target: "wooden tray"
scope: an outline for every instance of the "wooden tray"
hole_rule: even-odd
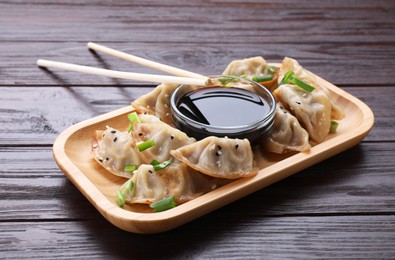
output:
[[[94,161],[90,153],[92,140],[95,130],[102,129],[107,125],[120,129],[126,129],[129,123],[126,116],[133,108],[128,106],[82,122],[72,126],[60,134],[54,143],[53,150],[54,157],[60,168],[65,174],[106,219],[116,226],[124,230],[136,233],[156,233],[166,231],[181,225],[278,181],[345,150],[350,148],[358,143],[368,134],[374,123],[374,115],[368,106],[353,96],[320,78],[319,79],[334,95],[337,103],[344,111],[347,117],[341,120],[336,134],[330,134],[324,142],[313,147],[309,153],[295,153],[284,156],[256,153],[255,157],[261,170],[255,177],[239,179],[199,197],[191,201],[164,212],[152,213],[146,205],[127,205],[122,209],[115,203],[115,192],[124,183],[126,179],[112,175]]]

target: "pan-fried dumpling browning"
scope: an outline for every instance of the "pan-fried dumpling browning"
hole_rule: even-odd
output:
[[[124,184],[124,186],[129,185],[129,181],[133,181],[133,190],[122,189],[126,201],[130,203],[136,203],[149,204],[161,200],[170,196],[174,196],[176,202],[179,204],[189,201],[205,193],[210,191],[216,187],[207,176],[197,172],[181,163],[172,163],[171,165],[159,171],[155,171],[153,165],[142,164],[134,173],[132,178]]]
[[[133,134],[133,138],[136,143],[152,140],[155,142],[155,146],[152,147],[139,153],[140,157],[144,163],[148,164],[155,160],[162,162],[167,160],[171,158],[170,151],[171,150],[190,144],[197,141],[193,138],[188,137],[185,133],[162,122],[160,123],[138,123],[134,125]]]
[[[277,101],[281,102],[287,110],[291,112],[298,120],[303,127],[309,133],[310,139],[317,143],[321,143],[329,133],[331,121],[331,105],[329,100],[325,93],[318,88],[311,92],[308,92],[295,85],[285,84],[277,88],[273,93]]]
[[[192,144],[184,146],[176,150],[171,151],[171,154],[177,159],[185,163],[189,166],[202,173],[215,177],[230,179],[234,179],[254,175],[257,171],[253,164],[253,153],[249,141],[246,139],[237,139],[213,137],[208,137],[204,139]]]
[[[139,165],[140,163],[140,159],[131,136],[129,133],[117,130],[108,126],[106,131],[97,131],[95,139],[93,143],[92,148],[93,157],[106,169],[115,175],[127,178],[131,177],[132,173],[124,170],[126,165],[132,165],[130,164]]]
[[[290,113],[284,107],[280,102],[278,102],[276,108],[274,124],[267,134],[261,139],[261,143],[265,149],[265,150],[279,154],[286,153],[292,151],[307,151],[312,147],[309,143],[309,136],[306,130],[302,128],[300,124],[296,118]]]
[[[140,97],[132,102],[132,106],[140,112],[145,112],[156,115],[158,117],[164,122],[170,124],[174,124],[171,117],[170,102],[170,96],[179,85],[173,84],[164,83],[159,85],[152,91]]]
[[[310,72],[306,70],[294,59],[287,57],[285,57],[282,62],[279,72],[278,83],[281,82],[285,74],[289,71],[293,71],[298,78],[303,81],[310,85],[323,91],[327,95],[330,100],[331,104],[331,119],[336,120],[340,120],[346,116],[341,110],[334,100],[333,101],[332,95],[328,89],[324,85],[320,83],[316,76]]]

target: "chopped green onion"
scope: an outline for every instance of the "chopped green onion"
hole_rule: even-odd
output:
[[[125,197],[122,192],[118,190],[117,192],[116,190],[116,201],[120,207],[123,207],[125,204]]]
[[[339,125],[339,123],[335,121],[331,121],[330,128],[330,133],[336,133],[337,131],[337,129]]]
[[[147,140],[149,141],[142,142],[137,144],[137,147],[140,152],[144,151],[145,150],[154,146],[155,146],[155,142],[152,140]]]
[[[291,81],[293,84],[298,86],[308,92],[312,92],[315,88],[314,87],[295,77],[293,77],[292,76]]]
[[[298,86],[308,92],[312,92],[315,88],[314,87],[299,79],[296,76],[293,71],[288,71],[283,78],[281,82],[281,84],[286,84],[291,83]]]
[[[239,76],[242,78],[247,78],[249,76],[246,74],[244,74]]]
[[[133,181],[131,179],[125,183],[125,186],[128,191],[133,191],[134,185]]]
[[[170,165],[173,161],[174,160],[171,159],[167,160],[161,163],[155,160],[154,159],[151,163],[151,165],[153,165],[155,171],[158,171],[163,169]]]
[[[155,212],[159,212],[167,210],[173,208],[177,206],[177,204],[174,199],[174,196],[170,196],[170,197],[163,199],[159,201],[153,202],[155,203],[150,204],[150,206],[153,210]]]
[[[281,82],[281,84],[288,84],[290,82],[290,78],[293,77],[294,73],[295,72],[289,71],[284,75],[284,76]]]
[[[272,75],[276,73],[278,69],[278,67],[273,66],[269,66],[267,69],[268,73],[272,74]]]
[[[239,81],[239,78],[231,76],[224,76],[218,79],[218,81],[219,81],[225,86],[231,82],[235,82]]]
[[[131,172],[135,171],[137,167],[137,165],[133,164],[127,164],[129,165],[125,165],[124,170],[124,171]]]
[[[253,81],[258,82],[264,82],[269,81],[273,79],[273,76],[272,75],[262,74],[263,75],[254,76],[252,79]]]
[[[136,112],[133,112],[127,115],[127,116],[129,120],[130,124],[128,131],[129,132],[131,132],[133,129],[133,123],[136,122],[136,123],[140,123],[141,121],[138,116]]]

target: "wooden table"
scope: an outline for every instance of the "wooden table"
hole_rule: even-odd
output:
[[[76,258],[180,258],[340,258],[393,258],[395,254],[395,79],[395,2],[391,0],[273,1],[145,1],[0,1],[0,258],[37,258],[41,259]],[[51,151],[54,140],[63,130],[78,122],[125,106],[141,95],[150,91],[155,85],[61,71],[41,71],[35,64],[38,57],[99,67],[148,73],[155,71],[104,55],[96,55],[85,48],[89,40],[144,57],[207,75],[220,73],[231,60],[261,55],[271,62],[280,62],[285,55],[296,58],[303,66],[364,101],[375,113],[375,125],[369,136],[356,146],[297,174],[169,232],[152,235],[141,235],[125,232],[107,222],[60,170],[54,161]]]

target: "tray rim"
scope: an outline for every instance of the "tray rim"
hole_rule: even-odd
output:
[[[329,90],[355,104],[362,112],[361,126],[341,134],[314,146],[309,153],[297,153],[274,164],[259,170],[255,177],[239,179],[170,210],[157,213],[143,213],[128,211],[117,206],[106,197],[73,162],[68,156],[65,148],[70,137],[82,129],[93,124],[99,123],[135,110],[132,106],[127,106],[83,121],[71,126],[63,131],[55,140],[52,151],[55,160],[62,171],[105,218],[114,225],[126,231],[137,233],[157,233],[169,230],[179,226],[254,192],[271,184],[294,174],[317,163],[352,147],[360,142],[372,129],[374,122],[374,116],[372,110],[362,101],[320,77],[316,76]]]

